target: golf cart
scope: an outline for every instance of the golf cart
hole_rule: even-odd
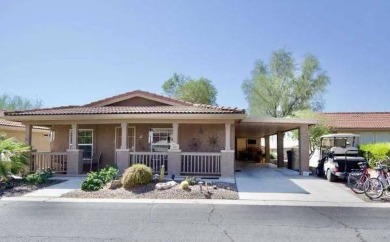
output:
[[[325,135],[321,137],[320,156],[316,170],[316,173],[318,177],[326,176],[327,180],[332,182],[339,178],[343,179],[346,178],[352,169],[359,169],[358,163],[362,162],[366,162],[366,158],[358,156],[359,135],[351,134],[331,134]]]

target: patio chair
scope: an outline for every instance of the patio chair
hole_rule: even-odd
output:
[[[100,162],[102,154],[101,152],[94,154],[91,160],[90,167],[90,171],[92,171],[92,168],[93,164],[96,164],[96,170],[98,170],[100,165]]]

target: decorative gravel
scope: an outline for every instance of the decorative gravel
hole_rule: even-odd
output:
[[[33,185],[27,184],[22,180],[13,180],[12,182],[14,186],[14,187],[10,189],[6,188],[6,184],[2,182],[0,182],[0,198],[5,197],[15,197],[22,196],[30,192],[50,186],[58,184],[65,181],[66,180],[59,180],[51,179],[46,182],[46,183],[38,185]]]
[[[208,191],[204,185],[201,193],[199,185],[190,186],[188,190],[181,189],[180,184],[178,184],[171,188],[166,190],[159,190],[155,189],[155,183],[136,187],[137,188],[129,189],[120,188],[113,190],[108,188],[104,188],[98,191],[89,192],[78,190],[64,194],[62,197],[73,198],[108,198],[131,199],[227,199],[234,200],[238,199],[237,189],[235,184],[222,182],[214,182],[208,186]],[[212,188],[215,185],[217,189]]]

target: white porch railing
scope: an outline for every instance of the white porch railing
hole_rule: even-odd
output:
[[[221,175],[221,153],[208,153],[188,152],[181,154],[181,174],[186,175]]]
[[[53,172],[60,173],[66,173],[67,169],[67,153],[65,152],[33,152],[32,154],[31,152],[30,169],[31,171],[35,171],[37,170],[50,168]]]
[[[165,173],[167,173],[168,167],[168,153],[166,152],[130,152],[130,165],[137,164],[143,164],[151,168],[154,174],[155,173],[159,173],[162,165],[166,166],[165,167]]]

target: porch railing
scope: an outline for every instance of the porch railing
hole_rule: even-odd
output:
[[[60,173],[66,173],[67,169],[67,153],[65,152],[33,152],[32,154],[31,152],[30,169],[32,171],[37,171],[37,170],[50,168],[53,172]]]
[[[188,152],[184,153],[184,151],[181,155],[181,174],[186,175],[221,175],[221,157],[220,153],[206,153]]]
[[[165,173],[167,173],[168,167],[168,153],[166,152],[131,152],[130,155],[130,165],[137,164],[143,164],[151,168],[152,168],[153,173],[159,173],[162,165],[166,166],[165,167]]]

